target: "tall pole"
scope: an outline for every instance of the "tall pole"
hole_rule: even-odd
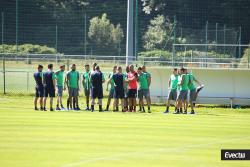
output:
[[[225,56],[225,50],[226,36],[226,25],[224,25],[223,36],[223,45],[224,43],[223,53]]]
[[[174,66],[174,62],[175,52],[176,36],[176,30],[177,20],[175,15],[174,17],[174,25],[173,29],[174,35],[174,39],[172,49],[172,66]]]
[[[87,16],[85,12],[85,16],[84,19],[85,17],[84,26],[84,46],[85,58],[86,60],[87,50]]]
[[[137,61],[138,55],[138,0],[135,1],[136,5],[136,9],[135,24],[135,57]]]
[[[239,28],[239,53],[238,58],[240,58],[241,54],[241,39],[242,31],[240,26]]]
[[[218,43],[218,23],[216,23],[216,31],[215,38],[216,38],[215,41],[217,45]]]
[[[16,53],[18,53],[18,27],[19,21],[18,18],[19,20],[18,15],[18,1],[20,0],[16,0]]]
[[[206,23],[205,37],[205,41],[206,45],[205,44],[206,57],[207,59],[208,45],[208,20]]]
[[[1,16],[1,39],[2,49],[2,53],[4,53],[4,14],[2,11]]]
[[[126,37],[127,35],[126,42],[126,65],[127,65],[133,61],[133,56],[134,58],[133,54],[134,48],[133,34],[134,36],[133,31],[134,26],[133,23],[133,15],[134,1],[132,0],[128,0],[127,9],[127,33]]]
[[[1,30],[2,30],[1,33],[2,37],[1,42],[2,46],[3,60],[3,80],[4,92],[2,93],[6,94],[6,82],[5,67],[5,62],[4,47],[4,14],[2,11],[1,15],[1,19],[2,17],[1,22],[2,22],[1,27],[2,27]]]
[[[56,30],[55,38],[56,38],[55,42],[56,54],[58,51],[58,26],[56,22],[56,28],[55,26]]]
[[[216,55],[217,54],[217,50],[218,38],[218,23],[216,23],[216,28],[215,37],[216,49],[215,47],[216,51]]]

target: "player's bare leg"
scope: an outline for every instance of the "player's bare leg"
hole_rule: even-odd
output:
[[[35,97],[34,100],[34,109],[37,110],[38,110],[37,105],[38,97]]]

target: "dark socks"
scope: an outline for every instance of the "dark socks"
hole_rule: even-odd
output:
[[[76,109],[76,101],[74,97],[73,100],[73,108]]]
[[[91,105],[91,110],[93,113],[94,109],[94,105]]]
[[[102,112],[102,105],[99,105],[99,112]]]
[[[110,110],[109,109],[109,105],[106,106],[106,111]]]

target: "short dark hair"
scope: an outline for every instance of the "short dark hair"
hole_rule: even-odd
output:
[[[48,64],[48,69],[49,69],[53,68],[53,64]]]
[[[172,70],[176,71],[179,69],[175,68]]]
[[[183,67],[179,70],[184,71],[185,71],[185,68]]]
[[[120,66],[119,65],[118,70],[121,70],[123,68]]]
[[[61,65],[60,68],[66,67],[65,66],[65,65]]]
[[[142,70],[142,67],[138,67],[138,70]]]
[[[43,66],[39,64],[37,68],[38,69],[43,68]]]
[[[98,66],[95,67],[96,70],[100,70],[100,67]]]
[[[85,64],[85,67],[89,66],[89,64]]]

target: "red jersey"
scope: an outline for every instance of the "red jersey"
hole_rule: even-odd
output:
[[[137,81],[135,80],[130,80],[128,83],[128,89],[137,89]],[[127,72],[127,79],[131,79],[135,76],[137,76],[137,73],[135,72],[131,73],[130,71],[128,74]]]

